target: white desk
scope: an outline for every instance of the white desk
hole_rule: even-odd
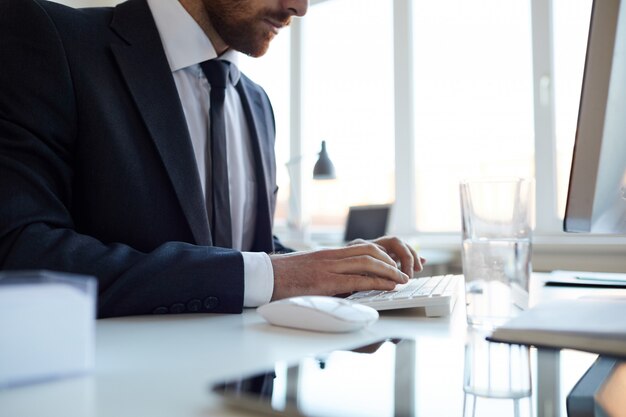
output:
[[[226,408],[217,397],[209,392],[210,383],[223,379],[265,370],[279,360],[293,361],[304,356],[339,348],[353,347],[390,336],[415,338],[417,351],[416,402],[416,416],[461,416],[463,411],[464,344],[466,331],[463,300],[459,301],[451,317],[440,319],[425,318],[421,312],[414,310],[384,313],[375,325],[358,333],[334,335],[278,328],[268,325],[252,309],[241,315],[192,315],[126,318],[101,320],[97,322],[96,370],[90,375],[0,391],[0,417],[74,416],[121,417],[126,416],[181,417],[253,415],[242,411]],[[562,401],[573,384],[593,361],[595,355],[573,352],[563,354],[568,365],[561,366],[562,380],[561,393]],[[567,288],[548,288],[540,290],[541,297],[571,298],[580,294],[579,290]],[[618,290],[597,290],[598,292],[615,294]]]

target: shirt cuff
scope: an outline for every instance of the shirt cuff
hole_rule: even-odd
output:
[[[244,263],[244,307],[256,307],[268,303],[271,299],[273,292],[273,287],[274,281],[272,264],[268,254],[261,252],[242,252]]]

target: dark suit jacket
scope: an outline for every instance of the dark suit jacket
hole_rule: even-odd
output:
[[[99,279],[99,317],[172,312],[241,312],[243,300],[243,259],[239,251],[213,247],[196,165],[182,108],[154,21],[144,0],[133,0],[115,7],[76,10],[38,0],[1,0],[0,9],[0,269],[47,269],[94,275]],[[275,205],[276,177],[274,151],[275,124],[269,100],[262,89],[243,76],[237,86],[252,133],[258,183],[258,216],[253,250],[269,252],[283,249],[272,236],[272,221]]]

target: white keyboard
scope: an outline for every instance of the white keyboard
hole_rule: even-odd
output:
[[[363,291],[354,293],[345,299],[375,308],[377,310],[383,310],[420,307],[424,307],[426,315],[430,317],[445,316],[449,315],[453,308],[458,295],[462,288],[463,280],[463,275],[440,275],[442,276],[422,277],[411,279],[408,283],[397,285],[393,291]]]

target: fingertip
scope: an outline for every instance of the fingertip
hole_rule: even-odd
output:
[[[414,270],[418,272],[422,271],[423,269],[423,265],[426,261],[424,258],[418,257],[414,265]]]

